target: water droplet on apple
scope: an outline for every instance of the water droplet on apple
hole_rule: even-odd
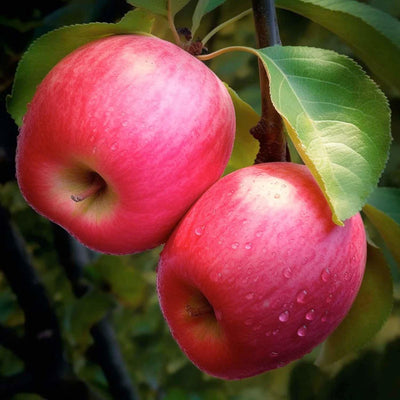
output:
[[[327,321],[327,317],[328,313],[329,312],[325,311],[322,316],[321,318],[321,322],[325,322]]]
[[[314,320],[315,316],[315,310],[313,309],[311,309],[306,313],[305,318],[310,321]]]
[[[333,294],[329,294],[327,298],[326,297],[326,302],[329,303],[331,303],[333,299]]]
[[[306,302],[307,297],[308,293],[307,290],[303,290],[301,291],[297,294],[297,298],[296,299],[298,303],[303,304]]]
[[[210,275],[210,279],[215,282],[217,282],[222,276],[223,275],[219,272],[213,271]]]
[[[201,236],[204,230],[205,226],[203,225],[194,229],[196,230],[194,231],[197,236]]]
[[[273,331],[269,330],[265,333],[265,336],[269,337],[270,335],[271,337],[272,332]]]
[[[275,336],[279,333],[280,330],[278,329],[276,329],[272,331],[272,335]]]
[[[329,269],[330,268],[326,268],[322,271],[321,276],[321,280],[324,282],[328,282],[329,278],[330,280],[330,275],[331,273]]]
[[[237,242],[235,242],[231,245],[232,249],[237,249],[239,247],[239,243]]]
[[[279,356],[279,353],[277,352],[272,351],[271,353],[270,351],[270,357],[275,358]]]
[[[246,294],[245,298],[248,300],[250,300],[254,298],[254,293],[251,292],[251,293]]]
[[[290,311],[286,310],[280,314],[279,317],[278,317],[281,322],[286,322],[288,321],[290,314],[289,316],[289,312]]]
[[[285,268],[283,272],[283,276],[288,279],[291,278],[292,274],[292,271],[290,267],[286,267],[288,268]]]
[[[307,327],[306,325],[302,325],[302,326],[298,328],[297,333],[297,334],[299,337],[303,337],[306,336],[307,332]]]
[[[245,244],[245,249],[250,250],[252,247],[252,243],[249,242]]]

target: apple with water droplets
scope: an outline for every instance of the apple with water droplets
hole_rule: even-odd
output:
[[[200,61],[175,45],[155,37],[135,35],[118,35],[94,41],[72,52],[58,63],[47,75],[39,86],[24,118],[18,141],[16,165],[18,183],[25,198],[39,213],[62,226],[87,246],[102,252],[118,254],[139,252],[163,243],[179,220],[195,200],[222,175],[232,150],[235,128],[234,108],[228,92],[216,75]]]
[[[359,213],[346,221],[342,227],[332,223],[332,214],[324,195],[306,166],[292,163],[268,163],[245,168],[226,176],[209,188],[183,218],[167,242],[161,254],[158,270],[157,285],[161,308],[173,336],[192,362],[209,374],[226,379],[237,379],[252,376],[284,365],[303,356],[324,340],[340,323],[350,308],[360,287],[366,262],[366,238],[363,223]]]

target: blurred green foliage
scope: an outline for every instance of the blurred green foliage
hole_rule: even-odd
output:
[[[0,186],[0,203],[9,210],[13,222],[26,243],[29,254],[47,291],[59,319],[67,357],[77,375],[99,391],[106,399],[110,399],[106,380],[99,367],[90,357],[91,336],[89,332],[91,325],[106,315],[110,316],[130,375],[143,400],[350,400],[400,400],[398,369],[400,358],[400,293],[399,280],[395,279],[395,304],[391,315],[374,340],[365,348],[352,353],[337,363],[321,368],[314,365],[319,348],[300,360],[280,369],[240,381],[227,382],[209,377],[201,372],[188,361],[171,337],[158,306],[155,281],[157,260],[160,248],[137,255],[118,257],[94,254],[93,260],[85,270],[85,278],[94,288],[80,299],[76,299],[57,258],[51,224],[28,207],[22,198],[15,182],[11,181]],[[15,3],[0,15],[0,75],[1,103],[3,108],[5,96],[10,91],[17,61],[34,38],[47,31],[66,24],[105,20],[113,21],[122,16],[128,8],[124,1],[89,0],[71,1],[37,2],[22,5]],[[210,67],[259,113],[260,107],[260,94],[258,84],[258,67],[256,58],[246,53],[232,53],[208,62]],[[282,42],[288,45],[305,45],[330,49],[354,57],[362,66],[362,62],[342,40],[324,28],[290,11],[277,10]],[[392,88],[376,78],[389,98],[393,115],[392,132],[394,139],[390,159],[381,180],[381,185],[400,187],[400,99]],[[206,44],[210,51],[234,44],[255,47],[253,20],[249,15],[223,29]],[[13,328],[22,335],[24,317],[4,277],[0,273],[0,323]],[[249,7],[251,2],[227,1],[223,6],[212,10],[203,17],[196,34],[200,39],[214,27]],[[21,361],[9,351],[0,346],[0,376],[7,376],[19,372],[23,367]],[[370,4],[396,17],[400,17],[400,8],[396,0],[368,0]],[[195,4],[192,0],[175,18],[177,27],[191,26]],[[152,33],[169,36],[168,30],[164,21],[156,19]],[[39,395],[20,394],[12,400],[39,400]],[[246,111],[254,118],[253,111]],[[13,135],[18,135],[16,126]]]

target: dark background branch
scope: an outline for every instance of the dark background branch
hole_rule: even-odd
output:
[[[91,334],[94,342],[91,350],[91,354],[93,358],[101,367],[109,385],[110,392],[115,400],[134,400],[138,398],[125,365],[121,352],[108,316],[106,316],[97,323],[91,329]],[[84,267],[93,257],[93,252],[80,244],[73,238],[62,228],[57,225],[53,225],[53,229],[55,241],[55,246],[58,253],[60,263],[69,279],[74,294],[79,298],[92,289],[91,285],[85,280],[83,275]]]
[[[22,338],[18,337],[14,330],[14,329],[1,325],[0,326],[0,345],[6,348],[11,351],[22,360],[24,360],[26,350],[25,348],[25,344]]]
[[[250,132],[259,142],[260,148],[256,158],[255,163],[271,162],[278,161],[285,161],[289,160],[289,155],[283,130],[283,124],[280,116],[275,109],[271,101],[268,77],[264,67],[259,60],[259,73],[261,96],[261,106],[262,114],[259,122]],[[273,0],[252,0],[253,12],[256,30],[257,44],[259,48],[264,48],[270,46],[281,44],[276,14],[275,5]]]
[[[82,400],[101,399],[90,390],[85,383],[72,376],[69,366],[64,358],[63,345],[59,328],[57,317],[47,296],[45,289],[32,265],[26,252],[24,243],[10,223],[7,211],[0,205],[0,254],[2,255],[1,268],[16,297],[25,317],[23,339],[16,336],[11,328],[1,327],[0,332],[1,344],[11,350],[25,362],[25,371],[18,374],[0,379],[0,399],[7,399],[15,394],[25,392],[37,393],[49,400],[59,400],[76,398]]]

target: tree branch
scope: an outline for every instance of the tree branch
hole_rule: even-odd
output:
[[[255,163],[271,162],[278,161],[287,161],[289,156],[283,129],[282,119],[273,106],[270,95],[269,81],[264,67],[261,61],[259,61],[259,70],[262,114],[259,123],[249,131],[260,142],[260,148],[256,158]],[[281,44],[278,27],[274,2],[273,0],[252,0],[253,13],[255,24],[258,48],[262,48]]]

